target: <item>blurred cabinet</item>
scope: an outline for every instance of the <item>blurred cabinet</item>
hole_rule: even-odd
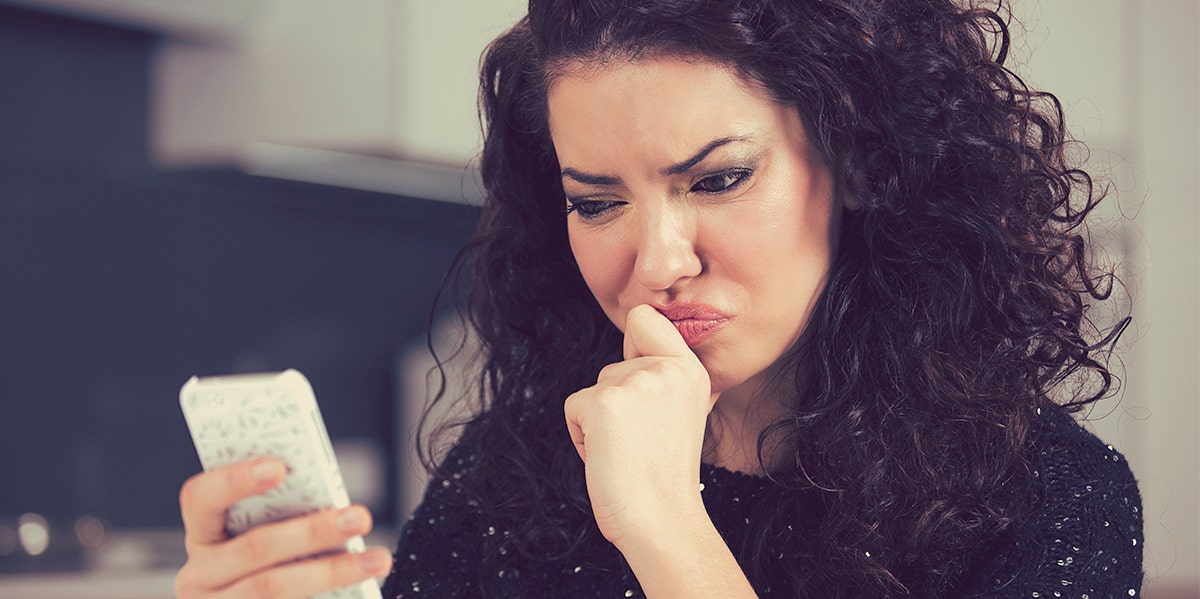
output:
[[[476,109],[478,59],[485,45],[522,15],[523,3],[513,0],[455,0],[443,3],[412,0],[357,0],[348,3],[317,0],[277,0],[264,3],[237,39],[212,41],[172,39],[162,45],[153,64],[151,147],[158,162],[168,165],[218,164],[234,162],[250,143],[313,148],[462,167],[477,151],[481,140]]]
[[[270,147],[306,148],[461,168],[477,153],[481,138],[476,107],[478,59],[487,44],[524,14],[525,2],[518,0],[353,0],[346,2],[303,0],[0,0],[5,3],[151,31],[163,36],[152,59],[150,148],[157,163],[166,166],[225,166],[237,163],[247,151],[261,152]]]

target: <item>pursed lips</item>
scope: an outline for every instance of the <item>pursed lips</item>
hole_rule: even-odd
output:
[[[716,333],[730,321],[731,317],[710,306],[702,304],[673,304],[668,306],[654,306],[658,311],[671,321],[689,347],[695,347]]]

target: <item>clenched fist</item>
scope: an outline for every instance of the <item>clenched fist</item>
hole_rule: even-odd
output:
[[[629,311],[626,321],[623,361],[608,365],[600,372],[596,384],[572,394],[565,402],[565,414],[570,436],[585,465],[587,486],[596,521],[605,537],[617,547],[651,538],[680,517],[691,517],[704,510],[699,491],[699,471],[707,419],[715,401],[706,370],[670,321],[649,305],[640,305]]]

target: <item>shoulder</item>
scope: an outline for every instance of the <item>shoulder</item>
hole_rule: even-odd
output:
[[[1054,597],[1055,593],[1095,597],[1137,596],[1141,586],[1143,533],[1140,492],[1125,457],[1112,446],[1104,443],[1065,414],[1052,413],[1043,415],[1034,427],[1027,508],[1021,517],[979,554],[974,579],[975,596],[1001,597],[1032,596]]]
[[[1135,478],[1124,456],[1111,445],[1106,444],[1081,426],[1068,414],[1052,413],[1041,417],[1034,428],[1031,467],[1031,498],[1036,513],[1050,511],[1077,511],[1083,513],[1099,510],[1109,510],[1140,523],[1140,496]]]
[[[437,596],[459,596],[470,588],[475,575],[474,565],[479,561],[481,523],[476,503],[468,498],[456,483],[474,467],[476,460],[473,444],[465,434],[443,458],[428,484],[422,502],[402,529],[395,553],[393,571],[383,585],[384,596],[397,597],[409,592]]]

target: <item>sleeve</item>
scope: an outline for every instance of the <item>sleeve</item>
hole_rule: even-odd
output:
[[[1059,598],[1108,599],[1141,595],[1143,538],[1142,507],[1136,481],[1123,455],[1072,423],[1042,452],[1032,471],[1031,513],[1022,524],[1013,527],[978,554],[974,576],[962,596],[996,598]]]
[[[448,454],[437,474],[431,479],[422,501],[402,530],[394,558],[394,567],[383,586],[383,598],[390,599],[409,597],[478,597],[481,593],[477,578],[481,547],[479,540],[479,517],[459,486],[453,483],[474,465],[474,456],[461,440]]]

